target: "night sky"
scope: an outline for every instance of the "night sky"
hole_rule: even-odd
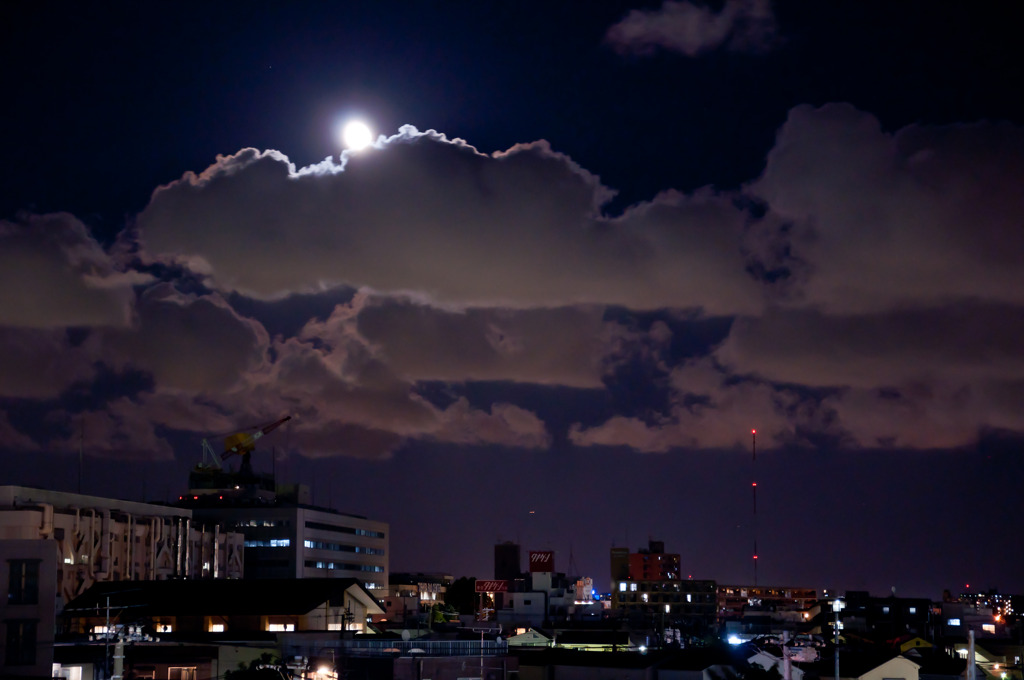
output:
[[[0,9],[3,174],[0,199],[0,482],[163,502],[182,494],[204,438],[293,415],[254,455],[254,467],[311,485],[316,503],[391,522],[391,569],[491,577],[496,541],[556,551],[556,567],[609,587],[609,548],[659,540],[682,557],[684,575],[749,584],[756,536],[759,583],[934,597],[965,587],[1024,593],[1024,87],[1019,3],[726,0],[722,2],[264,2],[2,3]],[[339,127],[354,117],[369,123],[377,140],[370,149],[344,150]],[[756,522],[750,487],[758,481]]]

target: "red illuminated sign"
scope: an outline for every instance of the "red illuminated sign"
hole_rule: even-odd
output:
[[[554,572],[554,555],[553,551],[530,551],[529,556],[529,570],[531,573],[538,572]]]
[[[477,580],[475,583],[475,592],[479,593],[508,592],[508,580]]]

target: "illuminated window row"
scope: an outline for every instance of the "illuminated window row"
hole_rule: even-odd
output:
[[[245,540],[243,544],[245,548],[256,547],[290,547],[290,539],[285,538],[283,539],[272,539],[250,540]]]
[[[308,540],[304,540],[304,547],[308,549],[314,549],[349,552],[372,555],[384,555],[385,551],[381,549],[357,546],[320,541]]]
[[[307,521],[304,526],[308,529],[314,529],[339,533],[343,533],[374,538],[385,538],[384,532],[328,524],[319,522]]]
[[[346,563],[340,563],[324,561],[307,560],[304,565],[308,568],[325,569],[332,569],[348,571],[383,572],[385,568],[375,565],[370,565]]]

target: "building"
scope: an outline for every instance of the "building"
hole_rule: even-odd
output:
[[[428,574],[392,573],[389,577],[389,584],[386,594],[378,595],[385,611],[379,620],[395,624],[410,622],[427,622],[430,611],[436,606],[443,606],[447,589],[454,581],[454,576],[447,574]]]
[[[346,631],[366,632],[368,618],[383,611],[378,602],[356,579],[305,579],[245,580],[216,581],[200,580],[139,581],[131,584],[105,583],[97,584],[67,605],[62,617],[67,621],[65,628],[67,635],[83,635],[104,633],[107,620],[127,625],[135,625],[164,639],[210,633],[230,633],[235,641],[250,636],[261,637],[265,633]]]
[[[357,578],[370,590],[383,590],[388,585],[388,525],[365,517],[297,503],[278,502],[266,505],[210,507],[195,508],[194,513],[198,519],[223,522],[229,529],[244,534],[246,578]]]
[[[717,606],[717,588],[713,580],[680,579],[679,555],[665,553],[663,541],[650,541],[648,547],[633,553],[624,548],[611,548],[612,595],[611,609],[628,618],[640,620],[664,622],[697,634],[705,633],[715,622]]]
[[[291,418],[287,416],[250,432],[239,432],[226,437],[223,443],[224,453],[219,455],[208,439],[203,442],[204,461],[194,468],[189,476],[189,492],[179,497],[178,505],[192,509],[195,518],[223,523],[244,535],[245,561],[245,578],[352,578],[360,580],[367,589],[384,592],[388,585],[388,524],[363,517],[313,505],[308,486],[278,484],[273,475],[254,471],[250,461],[257,441]],[[229,471],[223,460],[231,456],[240,457],[239,469]]]
[[[679,554],[665,552],[663,541],[650,540],[647,548],[643,548],[634,553],[630,553],[628,548],[616,547],[611,548],[611,574],[614,588],[614,583],[623,580],[645,581],[676,580],[680,579],[681,570]]]
[[[0,615],[0,675],[50,676],[58,617],[66,604],[97,583],[168,579],[217,579],[240,578],[244,569],[242,535],[225,530],[221,523],[196,521],[188,509],[14,486],[1,486],[0,491]]]
[[[717,588],[717,611],[719,629],[723,637],[747,640],[763,635],[803,631],[810,627],[810,614],[808,610],[818,601],[815,589],[786,586],[726,585],[719,584]]]
[[[288,649],[290,661],[300,655],[303,669],[324,649],[344,638],[368,631],[367,619],[382,612],[376,599],[355,579],[305,579],[249,580],[238,579],[226,581],[198,580],[139,581],[130,583],[99,583],[68,604],[63,613],[64,633],[58,637],[57,657],[63,672],[88,678],[89,667],[106,666],[117,672],[120,666],[127,677],[198,679],[222,677],[225,670],[237,670],[239,662],[252,661],[262,656],[277,657]]]
[[[507,580],[511,581],[522,577],[520,545],[509,541],[501,543],[494,546],[494,579],[499,580]]]

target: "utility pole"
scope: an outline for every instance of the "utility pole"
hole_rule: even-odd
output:
[[[833,602],[833,609],[835,613],[835,620],[834,643],[835,647],[834,660],[834,668],[835,680],[840,680],[839,651],[839,630],[840,620],[839,613],[843,606],[843,602],[837,597]]]

